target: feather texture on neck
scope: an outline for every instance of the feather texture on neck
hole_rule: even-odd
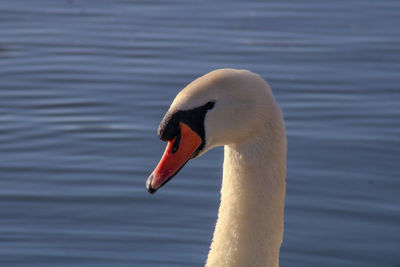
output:
[[[206,265],[207,267],[222,266],[234,267],[238,266],[263,266],[274,267],[279,265],[279,251],[283,235],[283,217],[285,192],[286,154],[286,141],[282,117],[279,110],[274,120],[265,126],[263,130],[251,140],[247,140],[243,143],[225,146],[224,153],[223,179],[221,191],[221,200],[216,227]]]

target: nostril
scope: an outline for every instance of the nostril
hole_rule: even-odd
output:
[[[173,144],[171,152],[173,154],[179,149],[179,145],[181,138],[181,132],[179,129],[178,133],[173,142]]]

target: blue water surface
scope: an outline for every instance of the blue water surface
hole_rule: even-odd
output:
[[[167,186],[154,195],[147,194],[144,183],[162,154],[165,144],[156,137],[157,126],[177,92],[193,79],[216,68],[229,67],[250,69],[264,77],[270,84],[285,115],[288,141],[287,196],[285,214],[285,234],[280,259],[281,266],[400,266],[400,4],[399,0],[299,1],[213,1],[39,0],[2,0],[0,4],[0,266],[201,266],[205,262],[217,215],[223,153],[222,149],[215,149],[188,164]]]

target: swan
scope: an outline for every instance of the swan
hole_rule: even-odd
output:
[[[217,69],[193,81],[177,95],[163,119],[158,129],[158,134],[161,140],[168,142],[162,158],[147,180],[146,188],[152,194],[171,179],[189,160],[200,156],[213,147],[224,146],[224,156],[220,206],[217,221],[205,267],[279,266],[279,252],[283,237],[284,219],[284,205],[286,186],[286,137],[282,113],[275,100],[269,85],[258,75],[246,70],[226,69]]]

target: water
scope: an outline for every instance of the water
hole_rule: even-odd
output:
[[[223,151],[217,148],[189,164],[169,184],[154,195],[148,194],[144,186],[146,178],[160,158],[165,144],[156,137],[156,128],[176,93],[193,79],[214,69],[224,67],[246,68],[262,75],[271,85],[285,115],[288,139],[288,162],[285,236],[280,258],[281,266],[400,266],[400,167],[400,1],[392,1],[273,1],[60,1],[1,0],[0,8],[0,266],[201,266],[205,261],[217,214]]]

